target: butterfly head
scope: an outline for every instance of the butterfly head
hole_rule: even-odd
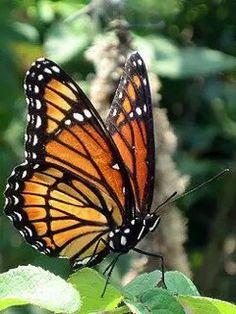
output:
[[[128,223],[120,227],[115,229],[110,232],[108,237],[109,241],[108,243],[111,250],[115,252],[121,252],[125,253],[136,246],[136,245],[147,233],[155,230],[158,225],[160,221],[160,217],[155,214],[147,214],[144,216],[137,216]]]

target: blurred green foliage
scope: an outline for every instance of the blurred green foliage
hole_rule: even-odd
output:
[[[214,237],[221,237],[219,230],[224,234],[224,240],[231,235],[235,238],[235,229],[236,213],[232,210],[236,202],[235,194],[236,178],[235,170],[236,134],[236,27],[235,20],[236,2],[224,0],[167,0],[163,1],[151,0],[144,1],[138,0],[117,1],[95,0],[91,2],[79,0],[58,1],[48,0],[17,0],[13,1],[1,0],[0,5],[0,139],[0,194],[3,195],[6,179],[12,168],[23,160],[23,136],[25,124],[25,103],[22,85],[25,71],[37,57],[45,55],[58,62],[73,76],[85,85],[87,76],[93,71],[93,66],[85,59],[84,54],[98,36],[106,36],[109,23],[114,18],[124,17],[129,23],[135,47],[152,60],[152,71],[160,76],[162,83],[162,106],[168,108],[168,114],[177,134],[179,143],[176,160],[181,171],[191,175],[193,184],[200,183],[226,166],[233,170],[230,176],[221,179],[202,190],[180,201],[181,208],[185,211],[189,221],[189,239],[187,247],[194,273],[196,277],[204,262],[206,250],[214,241]],[[67,261],[51,259],[40,255],[23,242],[6,218],[1,216],[0,269],[4,271],[17,265],[30,263],[42,266],[64,276],[71,270]],[[218,276],[223,284],[208,288],[212,295],[235,301],[236,280],[236,271],[228,270],[224,263]],[[235,249],[222,256],[225,241],[219,246],[220,258],[227,258],[236,268]],[[224,223],[216,225],[218,214],[225,208]],[[1,195],[0,200],[1,208],[5,203]]]

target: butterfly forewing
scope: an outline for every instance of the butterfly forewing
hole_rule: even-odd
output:
[[[45,253],[64,256],[72,258],[77,256],[81,259],[91,256],[96,245],[101,238],[106,239],[106,234],[111,226],[120,226],[131,213],[133,201],[131,189],[126,171],[118,152],[97,113],[87,98],[77,85],[58,65],[47,59],[40,59],[35,62],[27,73],[25,81],[25,88],[28,106],[28,122],[25,141],[26,153],[26,161],[16,168],[9,179],[6,191],[7,204],[5,210],[6,214],[10,217],[29,243]],[[96,252],[98,261],[100,256],[108,253],[103,240],[99,242]]]
[[[155,165],[154,156],[154,144],[153,123],[152,108],[150,90],[146,69],[143,60],[139,54],[135,51],[129,58],[125,66],[124,73],[119,84],[118,88],[111,106],[110,112],[106,122],[107,127],[119,151],[128,172],[135,199],[136,210],[142,212],[149,212],[152,201],[154,180],[154,169]]]

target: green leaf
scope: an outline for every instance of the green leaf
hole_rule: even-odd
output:
[[[177,271],[170,271],[165,273],[165,281],[167,288],[167,290],[173,294],[178,295],[178,294],[194,296],[198,296],[200,295],[196,287],[191,280],[184,275],[184,274]]]
[[[184,308],[186,313],[197,314],[236,314],[236,306],[230,303],[223,301],[215,299],[208,298],[202,297],[180,296],[178,296],[177,299],[182,305]]]
[[[92,41],[94,34],[93,24],[91,18],[86,15],[80,17],[78,21],[77,21],[72,24],[61,23],[56,25],[50,30],[45,42],[44,46],[47,57],[51,58],[55,61],[61,63],[66,62],[77,54],[85,50]]]
[[[53,3],[49,1],[45,0],[40,0],[42,1],[38,2],[38,13],[41,20],[45,23],[49,23],[53,21],[55,13],[53,7]]]
[[[92,269],[88,268],[83,269],[78,271],[70,276],[69,282],[73,284],[80,293],[81,297],[83,301],[82,307],[78,313],[82,314],[94,312],[104,310],[111,310],[116,308],[123,298],[123,297],[119,290],[113,286],[109,284],[103,298],[101,298],[101,294],[104,288],[105,283],[106,279],[99,274],[99,273]]]
[[[157,38],[153,36],[148,36],[145,38],[136,37],[135,44],[140,52],[148,59],[152,59],[152,66],[151,64],[152,71],[156,72],[158,75],[175,79],[180,79],[191,78],[197,76],[204,76],[231,69],[236,66],[236,58],[218,51],[203,47],[196,47],[182,48],[178,47],[171,41],[165,38],[159,37]]]
[[[161,272],[158,270],[157,270],[150,273],[146,273],[142,274],[137,277],[132,281],[125,286],[124,289],[123,289],[126,294],[131,294],[132,296],[136,296],[140,294],[140,291],[145,291],[151,288],[154,288],[161,279]]]
[[[183,308],[181,306],[171,294],[166,290],[158,288],[152,288],[144,292],[142,292],[141,293],[142,289],[140,289],[140,294],[136,301],[126,300],[125,301],[125,302],[132,312],[138,314],[144,313],[169,314],[184,314]]]
[[[6,309],[7,307],[26,304],[36,305],[42,308],[59,313],[63,312],[72,313],[78,310],[80,306],[80,297],[78,292],[69,284],[59,277],[39,267],[29,266],[20,266],[0,275],[0,310]]]
[[[39,39],[39,35],[38,31],[35,27],[31,25],[26,23],[16,22],[13,25],[14,29],[17,33],[22,35],[24,39],[26,39],[33,42],[37,42]]]
[[[168,291],[175,295],[178,294],[188,295],[199,296],[199,293],[195,285],[183,274],[179,272],[175,271],[165,272],[165,281]],[[140,291],[144,291],[157,286],[161,279],[161,271],[157,270],[150,273],[145,273],[137,277],[131,282],[125,286],[124,290],[126,294],[130,294],[133,296],[139,295]]]
[[[236,66],[236,58],[225,54],[219,51],[214,50],[207,48],[194,47],[190,48],[185,48],[179,49],[178,53],[174,54],[169,60],[158,60],[158,51],[157,54],[156,61],[154,64],[155,69],[160,75],[167,76],[171,78],[188,78],[199,75],[203,76],[227,70],[231,69]]]

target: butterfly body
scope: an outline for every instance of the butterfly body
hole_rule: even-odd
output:
[[[109,232],[108,239],[108,244],[111,251],[119,253],[126,253],[130,250],[135,247],[140,240],[145,237],[146,234],[155,230],[160,221],[160,217],[154,214],[148,214],[144,216],[137,216],[128,223],[124,225]]]
[[[24,85],[28,110],[28,121],[25,138],[25,161],[14,169],[8,181],[5,193],[6,198],[5,213],[28,243],[43,254],[68,258],[77,266],[95,266],[110,252],[125,253],[134,248],[145,235],[156,228],[160,220],[158,214],[151,212],[155,170],[153,122],[151,97],[147,74],[144,61],[136,51],[128,59],[105,124],[92,104],[76,83],[55,63],[44,58],[38,59],[27,72]]]

